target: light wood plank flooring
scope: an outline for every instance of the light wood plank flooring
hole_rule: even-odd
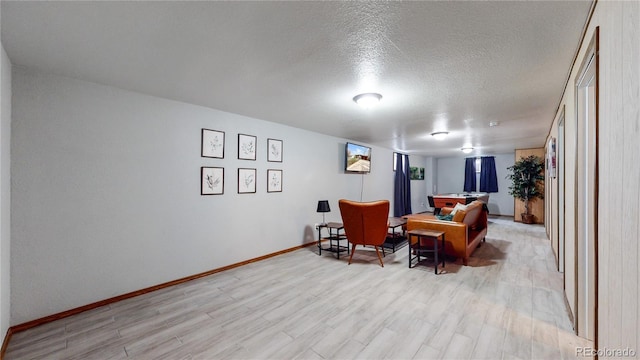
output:
[[[562,275],[557,272],[550,246],[542,226],[520,224],[504,218],[490,219],[488,241],[478,248],[467,267],[448,261],[444,273],[435,276],[430,262],[408,269],[407,246],[385,256],[385,268],[378,266],[374,248],[357,248],[353,264],[347,265],[347,256],[338,260],[326,251],[318,257],[316,247],[310,247],[183,284],[106,306],[15,334],[9,344],[5,359],[360,359],[549,359],[576,358],[576,346],[592,346],[591,342],[574,335],[564,305],[562,291]]]

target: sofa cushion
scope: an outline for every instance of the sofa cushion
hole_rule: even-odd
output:
[[[467,206],[460,203],[457,203],[454,207],[452,211],[450,213],[451,215],[455,215],[459,210],[466,210]]]
[[[479,218],[480,214],[482,211],[482,202],[479,202],[475,201],[468,205],[467,206],[466,215],[464,219],[462,222],[470,227],[474,227]]]
[[[465,210],[457,210],[454,215],[452,221],[457,222],[463,222],[466,217],[467,213],[467,211]]]

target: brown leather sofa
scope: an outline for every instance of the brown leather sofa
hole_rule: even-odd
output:
[[[445,253],[449,255],[461,258],[464,265],[468,265],[468,260],[473,251],[484,241],[487,233],[488,212],[483,202],[479,201],[474,201],[467,205],[466,210],[457,210],[451,221],[443,220],[439,220],[432,215],[426,215],[418,214],[406,216],[407,220],[407,230],[422,229],[441,231],[445,232]],[[454,208],[441,208],[441,215],[445,215],[450,213]]]

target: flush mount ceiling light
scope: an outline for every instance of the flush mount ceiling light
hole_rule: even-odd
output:
[[[433,136],[436,140],[443,140],[448,134],[449,133],[445,131],[441,131],[439,132],[434,132],[429,135]]]
[[[382,95],[377,93],[365,93],[357,95],[353,98],[353,101],[357,103],[359,105],[364,108],[370,108],[376,105],[381,101]]]
[[[475,149],[472,147],[464,147],[460,149],[462,150],[461,151],[465,153],[470,153]]]
[[[499,125],[499,122],[497,121],[491,121],[489,124],[490,127],[494,127]]]

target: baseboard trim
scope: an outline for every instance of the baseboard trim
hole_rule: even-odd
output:
[[[506,218],[513,219],[515,222],[514,218],[514,215],[510,215],[492,214],[488,214],[488,218]]]
[[[0,349],[0,360],[3,360],[10,340],[12,336],[14,331],[13,332],[12,328],[8,328],[3,341],[2,346]]]
[[[113,297],[72,309],[13,326],[8,329],[0,354],[0,360],[4,358],[5,351],[12,334],[30,329],[37,326],[61,319],[103,306],[165,288],[201,278],[238,267],[270,258],[317,244],[319,243],[316,241],[311,242],[265,255],[229,265],[186,277],[164,283]]]

